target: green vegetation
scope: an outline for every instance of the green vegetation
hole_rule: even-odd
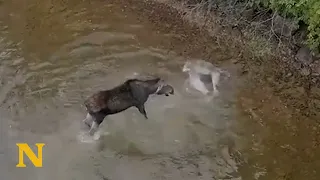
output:
[[[220,10],[226,14],[231,16],[234,15],[239,17],[239,12],[245,9],[257,9],[262,13],[266,10],[270,10],[274,13],[278,14],[285,18],[289,18],[293,20],[293,21],[302,22],[307,25],[308,34],[307,35],[306,44],[313,50],[320,51],[320,0],[181,0],[186,1],[192,4],[199,4],[194,6],[194,9],[200,6],[206,6],[205,8],[209,11],[214,8]]]
[[[248,0],[250,1],[252,5],[257,5],[262,6],[266,8],[269,8],[274,11],[285,17],[293,18],[294,19],[299,21],[303,21],[308,27],[308,36],[307,43],[310,48],[314,50],[319,50],[320,46],[320,1],[318,0]]]

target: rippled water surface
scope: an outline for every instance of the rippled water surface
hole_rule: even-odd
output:
[[[3,150],[10,155],[6,157],[12,179],[24,178],[29,179],[110,179],[185,179],[221,177],[236,177],[237,168],[229,153],[229,146],[235,144],[232,140],[233,133],[229,128],[233,120],[232,99],[234,93],[231,83],[225,84],[225,91],[211,103],[200,97],[187,94],[183,86],[186,77],[181,70],[185,57],[179,56],[172,51],[158,47],[157,43],[166,39],[170,42],[170,35],[156,33],[137,21],[133,15],[122,13],[122,8],[107,3],[82,1],[60,4],[55,1],[42,1],[30,0],[23,3],[16,1],[7,4],[2,8],[11,8],[9,15],[2,20],[1,41],[1,100],[2,104],[1,113],[3,124],[2,129],[8,141],[8,147]],[[150,118],[146,120],[133,108],[121,113],[107,117],[101,127],[99,141],[81,141],[83,132],[81,121],[86,115],[82,104],[87,96],[98,90],[110,88],[122,82],[135,72],[158,73],[176,88],[175,96],[151,96],[145,107]],[[17,162],[17,151],[16,142],[26,142],[32,144],[38,142],[46,143],[43,152],[43,169],[32,168],[32,164],[25,158],[30,168],[18,169],[14,167]]]
[[[231,79],[222,81],[219,87],[220,95],[211,102],[200,96],[188,94],[182,85],[187,77],[181,70],[186,57],[180,56],[173,48],[158,46],[161,41],[168,41],[179,34],[162,34],[152,29],[148,24],[141,23],[135,14],[124,13],[124,8],[104,1],[73,1],[30,0],[22,1],[15,0],[8,2],[0,1],[0,64],[1,140],[0,155],[4,164],[1,168],[1,179],[72,180],[93,180],[108,179],[117,180],[184,179],[243,179],[239,173],[239,162],[247,163],[238,150],[243,147],[238,131],[234,130],[237,120],[244,119],[236,117],[236,90],[240,81],[235,73],[235,67],[230,65],[222,67],[231,73]],[[167,97],[163,96],[151,96],[145,107],[150,119],[146,120],[136,109],[131,108],[119,114],[108,116],[100,128],[100,140],[85,142],[81,141],[83,130],[81,123],[86,114],[82,103],[86,97],[99,90],[113,88],[135,72],[157,73],[162,76],[175,87],[175,95]],[[18,160],[16,142],[27,142],[33,147],[34,143],[42,142],[46,144],[43,151],[43,168],[34,168],[26,157],[27,168],[14,168]],[[256,179],[265,175],[268,170],[266,166],[252,165],[244,168],[246,172]],[[254,119],[258,117],[250,100],[243,100],[243,105]],[[256,126],[248,125],[243,134],[255,134]],[[217,57],[222,57],[224,52],[217,52]],[[261,142],[256,142],[257,146],[262,147]],[[263,159],[269,159],[273,156],[269,155]],[[249,115],[243,118],[248,120]],[[255,152],[257,156],[261,152]]]

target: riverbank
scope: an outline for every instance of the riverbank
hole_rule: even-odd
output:
[[[153,27],[162,32],[167,32],[174,31],[184,35],[186,37],[176,37],[176,42],[163,42],[175,46],[184,47],[184,49],[180,49],[180,53],[185,56],[196,58],[194,55],[203,57],[207,60],[217,64],[225,62],[231,62],[239,65],[242,69],[240,73],[247,76],[250,80],[249,82],[259,83],[261,87],[266,86],[271,86],[274,94],[280,97],[284,105],[289,107],[299,114],[302,114],[313,119],[319,119],[320,105],[320,82],[319,78],[320,72],[320,60],[314,60],[312,64],[306,64],[305,60],[298,61],[295,52],[285,44],[278,44],[273,42],[272,39],[266,39],[257,32],[250,31],[250,27],[242,29],[236,26],[230,26],[232,20],[228,25],[220,20],[224,18],[219,16],[218,12],[212,12],[210,17],[201,13],[201,9],[195,9],[195,6],[188,6],[187,4],[176,1],[158,0],[152,1],[146,1],[133,0],[125,2],[117,2],[126,5],[125,11],[130,11],[130,5],[135,4],[132,10],[138,12],[142,20],[147,19],[153,23]],[[229,57],[217,57],[214,52],[213,45],[217,45],[229,53]],[[302,52],[301,57],[308,59],[310,57]],[[164,22],[167,26],[162,26]]]

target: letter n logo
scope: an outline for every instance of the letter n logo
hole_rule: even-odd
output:
[[[24,143],[17,143],[16,145],[18,146],[19,154],[19,161],[16,167],[22,167],[20,168],[26,167],[25,163],[24,162],[24,152],[27,157],[28,157],[35,167],[42,167],[42,154],[43,146],[46,144],[42,143],[36,143],[35,145],[37,146],[38,156],[36,156],[36,155],[29,146],[28,144]]]

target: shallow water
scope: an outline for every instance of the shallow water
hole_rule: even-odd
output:
[[[164,34],[157,34],[135,20],[134,16],[122,14],[120,8],[107,3],[95,2],[83,2],[71,7],[72,3],[51,6],[52,1],[42,1],[30,0],[27,4],[4,4],[4,8],[10,8],[9,20],[3,19],[1,35],[1,76],[2,86],[1,91],[2,137],[8,141],[3,149],[11,178],[40,179],[127,179],[193,179],[199,177],[206,179],[213,177],[213,172],[219,172],[219,176],[236,176],[236,165],[229,156],[228,149],[234,135],[229,129],[233,119],[233,84],[229,82],[223,86],[222,94],[212,102],[205,101],[203,97],[186,93],[183,84],[187,77],[181,72],[185,57],[178,56],[174,51],[157,47],[157,41],[171,38]],[[82,104],[85,98],[98,90],[110,88],[119,84],[136,72],[156,73],[162,76],[175,87],[175,95],[167,97],[163,96],[151,96],[145,106],[150,120],[145,119],[136,109],[131,108],[122,113],[107,117],[101,127],[95,141],[86,137],[81,123],[86,113]],[[43,151],[43,168],[33,168],[31,162],[26,158],[28,168],[22,169],[15,168],[17,161],[17,142],[25,142],[34,147],[34,143],[41,142],[46,144]],[[12,9],[16,5],[21,9]]]
[[[271,153],[266,157],[257,158],[259,151],[249,155],[240,153],[241,149],[250,149],[251,143],[246,144],[240,139],[255,140],[252,136],[257,127],[246,123],[251,121],[248,115],[239,116],[237,102],[240,98],[244,98],[241,102],[247,102],[245,96],[238,98],[238,86],[242,82],[236,74],[236,67],[229,65],[222,67],[231,73],[231,78],[220,82],[219,89],[220,94],[211,101],[200,95],[187,93],[183,85],[187,76],[181,71],[186,58],[178,54],[173,48],[158,46],[161,41],[171,41],[172,36],[179,36],[179,34],[162,34],[139,21],[135,14],[124,12],[124,8],[111,3],[99,1],[72,1],[28,0],[23,2],[16,0],[0,4],[1,19],[0,44],[0,72],[1,88],[0,93],[1,111],[1,138],[0,153],[2,165],[0,175],[5,179],[35,179],[44,180],[121,179],[143,180],[156,179],[249,179],[258,179],[268,174],[266,167],[255,163],[272,157]],[[98,140],[89,139],[84,134],[82,123],[86,113],[82,104],[85,98],[98,90],[112,88],[136,72],[158,73],[175,87],[175,96],[151,96],[145,107],[150,119],[146,120],[136,109],[131,108],[119,114],[108,116],[100,127]],[[25,156],[27,168],[15,168],[18,161],[16,142],[27,142],[32,148],[34,143],[45,143],[42,168],[35,168]],[[242,103],[242,108],[254,114],[252,108],[254,103]],[[247,162],[245,157],[253,157],[257,162]],[[217,57],[223,56],[224,52],[217,52]],[[257,144],[258,148],[263,149],[263,144]],[[243,120],[242,126],[238,125],[239,120]],[[239,173],[240,163],[243,170]]]

